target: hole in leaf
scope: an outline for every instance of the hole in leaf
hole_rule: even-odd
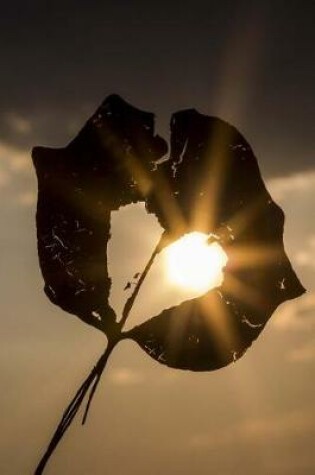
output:
[[[131,294],[138,279],[162,234],[163,230],[154,215],[147,213],[144,203],[138,203],[122,207],[117,211],[111,213],[111,237],[108,243],[108,269],[111,280],[111,290],[109,298],[109,303],[115,311],[119,320],[121,317],[123,308],[127,299]],[[140,295],[143,293],[141,287]],[[151,315],[150,311],[147,316]],[[150,306],[148,302],[148,310]]]
[[[177,305],[184,301],[200,296],[213,288],[221,285],[224,277],[223,270],[227,262],[227,255],[217,242],[211,242],[213,236],[198,232],[193,232],[185,235],[161,251],[156,257],[151,268],[142,285],[125,326],[126,330],[130,329],[151,317],[158,314],[164,309]],[[134,290],[135,286],[163,231],[154,215],[147,213],[144,204],[140,203],[126,206],[111,214],[111,238],[108,245],[109,274],[112,280],[110,299],[110,304],[115,310],[120,320],[124,305]]]

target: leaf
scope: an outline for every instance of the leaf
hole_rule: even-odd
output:
[[[228,327],[235,328],[238,346],[230,345],[222,362],[214,355],[212,342],[217,336],[208,334],[201,348],[206,367],[216,367],[231,361],[231,353],[241,354],[251,342],[244,335],[244,321],[253,322],[263,328],[275,308],[284,301],[301,295],[304,291],[289,262],[283,247],[284,213],[272,200],[262,180],[256,159],[248,143],[236,129],[218,118],[205,116],[192,109],[175,113],[171,120],[170,157],[162,162],[157,161],[167,152],[166,142],[154,133],[154,114],[135,109],[116,95],[108,97],[73,141],[63,149],[34,148],[33,153],[39,187],[37,218],[38,248],[40,263],[45,282],[45,291],[52,302],[108,334],[114,333],[117,317],[108,302],[111,284],[107,268],[107,244],[110,237],[110,213],[127,204],[145,202],[147,211],[155,214],[164,230],[163,242],[159,250],[187,232],[200,231],[213,234],[223,247],[229,258],[221,293],[234,303],[228,310]],[[200,340],[205,326],[205,314],[211,321],[221,317],[200,311],[200,303],[216,294],[212,294],[163,312],[131,334],[146,351],[152,351],[147,339],[148,334],[165,345],[169,337],[167,319],[176,321],[182,319]],[[191,351],[181,357],[184,367],[199,368],[202,364],[200,355],[189,365],[188,361],[193,358]],[[123,320],[127,317],[134,300],[130,296]],[[242,253],[248,255],[245,266],[240,263]],[[240,327],[233,320],[233,314],[243,321]],[[250,308],[246,313],[242,312],[243,305]],[[142,280],[135,285],[138,293]],[[249,332],[256,337],[257,330]]]
[[[218,290],[214,290],[201,297],[184,302],[177,306],[163,311],[162,313],[129,331],[127,335],[134,340],[154,359],[161,363],[174,368],[198,371],[209,371],[218,369],[238,359],[258,336],[265,324],[249,325],[244,319],[234,301],[228,301]]]
[[[76,315],[84,321],[107,333],[112,331],[116,316],[108,301],[111,284],[107,268],[107,243],[110,237],[110,213],[121,206],[143,200],[144,183],[148,186],[147,176],[154,165],[154,161],[162,156],[166,151],[166,143],[159,137],[153,135],[153,114],[140,111],[129,105],[117,96],[113,95],[108,97],[87,123],[73,142],[63,149],[54,149],[35,147],[32,154],[38,180],[37,230],[39,259],[45,283],[45,292],[51,301],[65,310]],[[142,190],[134,184],[137,179],[143,186]],[[132,165],[136,159],[136,166]]]
[[[35,473],[40,474],[80,407],[85,397],[89,392],[84,421],[109,356],[120,339],[132,338],[154,359],[171,367],[196,371],[206,371],[218,369],[240,358],[261,332],[278,304],[301,295],[305,291],[294,272],[284,251],[283,240],[284,213],[272,200],[263,183],[256,159],[248,143],[236,129],[218,118],[205,116],[192,109],[174,113],[171,122],[170,157],[163,161],[159,161],[167,152],[166,141],[154,134],[154,115],[132,107],[115,94],[107,98],[71,143],[63,149],[34,148],[32,155],[38,178],[37,232],[39,261],[45,282],[45,292],[52,302],[106,333],[108,340],[107,348],[70,403]],[[121,330],[157,254],[170,243],[190,231],[201,231],[212,235],[223,247],[229,259],[224,281],[219,290],[213,290],[200,297],[163,311],[158,315],[127,332]],[[144,270],[134,276],[137,281],[125,305],[120,322],[116,322],[116,316],[108,301],[111,283],[107,267],[107,244],[110,237],[110,214],[121,206],[144,201],[147,211],[155,214],[164,231]]]
[[[173,240],[184,232],[198,230],[215,235],[229,257],[229,263],[225,270],[225,278],[219,293],[215,291],[167,310],[127,333],[154,359],[169,366],[197,371],[217,369],[239,358],[257,337],[279,304],[300,295],[305,291],[294,272],[284,251],[283,240],[284,215],[279,206],[274,203],[265,187],[259,171],[256,158],[247,142],[235,128],[218,119],[198,114],[194,109],[174,114],[171,124],[171,143],[170,160],[163,162],[156,172],[159,186],[172,192],[168,198],[167,205],[153,192],[148,201],[148,209],[156,214],[161,224]]]

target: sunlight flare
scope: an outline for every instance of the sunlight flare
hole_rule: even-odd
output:
[[[199,232],[192,232],[184,236],[166,248],[166,265],[167,277],[170,283],[179,287],[200,292],[205,292],[220,285],[223,280],[223,268],[226,266],[228,258],[222,247],[216,242],[209,244],[209,235]]]

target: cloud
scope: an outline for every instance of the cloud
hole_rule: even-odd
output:
[[[0,172],[5,172],[11,177],[15,174],[26,173],[30,173],[32,169],[31,166],[30,152],[24,149],[20,149],[7,144],[3,142],[0,142]]]
[[[315,235],[311,235],[305,242],[303,248],[303,249],[298,250],[295,254],[294,259],[297,264],[302,267],[310,268],[311,269],[315,269]]]
[[[303,345],[291,351],[288,355],[288,360],[295,362],[300,362],[304,363],[306,362],[313,361],[315,358],[315,338],[309,341]]]
[[[315,329],[315,292],[305,294],[305,295],[295,300],[281,306],[277,311],[273,320],[272,321],[275,328],[279,330],[286,331],[290,330],[297,331],[295,330],[307,331]]]
[[[122,386],[126,386],[137,385],[143,382],[144,378],[142,374],[139,372],[137,372],[128,368],[119,368],[117,369],[112,371],[109,377],[112,382],[116,385]]]
[[[187,444],[194,449],[205,449],[223,447],[231,445],[235,445],[235,440],[239,443],[251,444],[255,444],[263,442],[268,442],[268,444],[293,436],[305,435],[307,433],[311,433],[315,431],[315,416],[313,412],[307,411],[293,411],[295,412],[264,417],[252,418],[241,422],[223,430],[209,433],[204,433],[194,434]]]
[[[29,151],[12,146],[0,141],[0,190],[2,191],[3,195],[2,199],[15,206],[16,205],[26,207],[34,205],[36,201],[36,194],[34,189],[35,179],[35,175],[33,169]]]
[[[33,206],[36,202],[36,193],[32,191],[25,191],[18,194],[16,199],[16,203],[22,206],[26,207]]]
[[[267,186],[273,198],[277,200],[281,200],[291,193],[298,193],[302,192],[311,191],[315,189],[315,171],[308,172],[304,172],[298,173],[285,177],[271,179],[267,182]]]
[[[5,119],[8,125],[12,130],[12,131],[16,133],[25,135],[30,133],[32,129],[31,121],[17,114],[12,112],[6,114]]]
[[[1,168],[0,169],[0,188],[5,187],[10,181],[10,179],[9,175],[5,169]]]
[[[304,250],[300,250],[295,254],[294,259],[297,264],[302,267],[309,267],[307,268],[315,269],[315,250],[305,249]]]

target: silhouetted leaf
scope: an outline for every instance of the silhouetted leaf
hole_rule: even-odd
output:
[[[272,200],[263,183],[256,160],[248,143],[235,128],[217,118],[205,116],[192,109],[175,113],[171,120],[170,158],[161,162],[157,162],[167,151],[166,141],[154,135],[154,116],[131,106],[117,96],[109,96],[88,122],[73,142],[63,149],[34,148],[33,154],[39,185],[37,221],[39,258],[45,282],[45,291],[52,302],[109,334],[114,332],[116,316],[108,301],[111,283],[107,268],[107,243],[110,237],[110,212],[126,204],[145,201],[148,211],[156,215],[165,232],[160,249],[189,231],[200,231],[213,234],[222,245],[229,258],[220,303],[227,318],[227,331],[235,334],[227,348],[223,359],[213,350],[218,337],[208,325],[205,333],[205,320],[213,321],[222,318],[203,308],[203,302],[214,299],[215,292],[166,311],[129,333],[146,351],[160,361],[169,341],[170,321],[177,329],[181,320],[186,321],[186,329],[181,339],[180,357],[176,363],[171,355],[164,362],[172,366],[194,369],[212,369],[226,364],[241,355],[264,326],[277,305],[304,292],[288,260],[283,247],[283,212]],[[261,251],[262,259],[253,252],[252,262],[239,266],[237,254],[242,248],[245,254],[257,249]],[[201,352],[191,350],[191,338],[199,338]],[[126,316],[133,301],[132,297],[128,302]],[[246,325],[247,321],[259,326],[253,327]],[[228,307],[226,295],[233,306]]]
[[[192,299],[172,308],[165,310],[159,315],[136,327],[129,331],[128,335],[133,339],[153,358],[161,363],[174,368],[187,369],[195,371],[208,371],[218,369],[234,361],[240,357],[257,337],[264,327],[264,323],[253,324],[244,318],[240,308],[233,299],[228,301],[221,292],[214,290],[199,298]]]
[[[235,128],[218,119],[202,115],[191,109],[174,114],[171,124],[171,144],[170,159],[161,164],[156,173],[160,187],[172,191],[167,201],[159,199],[158,192],[149,196],[148,209],[157,215],[161,224],[175,240],[182,232],[197,231],[215,234],[227,253],[229,261],[220,293],[214,291],[161,313],[128,333],[151,356],[160,362],[178,368],[197,370],[217,369],[239,358],[257,337],[278,305],[286,300],[294,298],[305,292],[292,269],[283,247],[283,233],[284,213],[272,200],[263,183],[256,160],[248,143]],[[244,254],[247,261],[245,266],[239,263],[240,253]],[[177,209],[174,220],[171,214]],[[217,332],[220,327],[225,331]]]
[[[63,435],[70,425],[85,397],[89,395],[84,421],[102,373],[114,347],[121,339],[132,338],[154,359],[171,367],[199,371],[218,369],[240,358],[260,333],[279,304],[302,294],[304,289],[292,269],[283,247],[284,213],[272,200],[263,183],[256,160],[248,143],[235,128],[217,118],[204,116],[195,110],[187,110],[175,113],[171,120],[170,158],[160,161],[167,151],[167,143],[154,133],[154,115],[131,107],[117,95],[108,97],[72,142],[64,149],[34,148],[33,157],[38,179],[37,233],[39,261],[45,282],[45,292],[52,302],[106,333],[108,337],[108,346],[69,404],[35,473],[40,475]],[[229,259],[224,281],[220,288],[166,310],[126,333],[122,331],[141,286],[157,254],[167,245],[184,234],[193,231],[205,232],[222,245]],[[143,201],[148,212],[155,214],[164,231],[144,270],[134,275],[134,288],[125,305],[121,320],[117,323],[115,313],[108,303],[111,282],[107,267],[107,244],[110,237],[110,214],[122,206]],[[130,281],[124,289],[132,288]]]
[[[37,173],[39,190],[38,195],[37,222],[38,248],[40,263],[45,282],[45,291],[50,300],[65,310],[78,316],[86,322],[106,332],[110,332],[116,317],[108,302],[111,282],[107,270],[107,243],[110,237],[110,212],[117,209],[121,206],[142,200],[147,187],[150,187],[149,174],[154,167],[154,161],[162,156],[167,150],[165,142],[157,136],[153,135],[154,118],[153,114],[140,111],[130,106],[117,96],[113,95],[108,97],[87,123],[75,140],[63,149],[53,149],[37,147],[33,151],[33,159]],[[137,179],[143,188],[136,185]]]

